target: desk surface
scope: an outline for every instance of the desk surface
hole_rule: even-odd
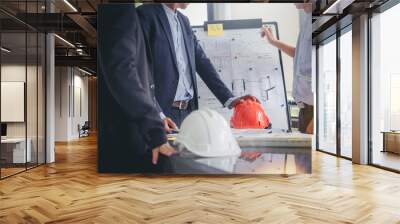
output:
[[[388,134],[400,134],[400,131],[381,131],[381,133]]]
[[[175,155],[169,158],[167,168],[164,173],[183,174],[288,174],[311,173],[311,146],[312,136],[299,133],[290,133],[274,132],[273,130],[259,129],[233,129],[233,133],[242,149],[242,155],[235,157],[203,158],[192,155]],[[170,135],[171,138],[177,135]]]
[[[1,139],[1,143],[6,143],[4,144],[8,143],[13,144],[24,142],[25,142],[25,140],[29,141],[29,137],[28,139],[22,138],[4,138],[6,139]]]

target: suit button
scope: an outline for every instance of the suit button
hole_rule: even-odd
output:
[[[154,87],[154,84],[151,84],[150,87],[152,89],[154,89],[155,85]]]

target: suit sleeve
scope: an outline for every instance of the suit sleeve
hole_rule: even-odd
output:
[[[221,79],[219,75],[212,64],[210,60],[205,53],[199,43],[194,33],[193,34],[193,40],[194,44],[196,68],[197,72],[213,94],[217,97],[220,102],[224,105],[227,100],[233,97],[232,93],[226,86]]]
[[[138,17],[139,15],[140,23],[142,28],[146,43],[148,44],[150,49],[152,48],[152,47],[149,43],[151,35],[151,22],[149,22],[147,17],[146,12],[143,12],[143,6],[139,6],[137,9]],[[159,114],[163,113],[162,109],[157,100],[156,101],[156,108],[159,113]],[[151,53],[151,49],[149,53],[150,55]],[[161,117],[162,119],[164,118],[162,117]],[[154,75],[153,73],[152,75]]]
[[[99,65],[102,66],[103,76],[112,95],[118,103],[129,116],[133,120],[138,123],[146,138],[146,141],[151,149],[161,145],[167,141],[165,132],[158,112],[150,93],[148,83],[141,80],[138,73],[137,66],[146,66],[137,64],[137,58],[146,56],[144,55],[138,55],[137,46],[142,34],[136,13],[134,7],[128,10],[125,8],[112,7],[105,10],[113,19],[101,21],[109,29],[103,32],[98,44],[102,45],[103,52],[100,52]]]

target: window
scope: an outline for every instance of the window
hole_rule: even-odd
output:
[[[334,36],[332,38],[319,46],[318,51],[318,100],[317,104],[318,110],[318,144],[317,149],[331,153],[336,153],[336,136],[337,131],[336,126],[336,75],[337,77],[336,68],[336,40]]]
[[[372,145],[371,161],[373,164],[397,170],[400,170],[400,102],[399,98],[400,94],[400,64],[398,58],[398,54],[400,50],[400,34],[396,28],[400,19],[400,4],[397,5],[379,14],[375,14],[371,20],[372,47],[371,64],[372,69],[371,74],[371,79],[370,118],[372,123],[370,126]]]
[[[203,25],[206,20],[207,22],[208,18],[208,14],[207,3],[192,3],[188,5],[188,7],[184,10],[180,10],[182,13],[188,17],[190,22],[191,26],[196,26]]]
[[[341,145],[340,148],[341,156],[352,158],[352,38],[351,25],[348,31],[346,29],[340,38],[340,141]]]

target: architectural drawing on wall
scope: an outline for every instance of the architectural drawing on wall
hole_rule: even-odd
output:
[[[242,96],[248,94],[256,96],[261,102],[272,123],[272,128],[286,131],[290,131],[290,123],[288,111],[285,82],[280,51],[273,47],[260,37],[260,28],[263,26],[268,26],[272,28],[276,36],[279,38],[277,22],[262,23],[262,19],[255,19],[253,20],[231,20],[207,22],[204,26],[192,27],[200,45],[212,62],[224,83],[230,88],[235,96]],[[198,81],[199,97],[199,104],[200,108],[211,108],[218,111],[229,121],[233,111],[224,108],[203,82],[199,77]],[[222,22],[224,29],[223,35],[217,36],[208,36],[207,29],[208,24],[221,24]]]

